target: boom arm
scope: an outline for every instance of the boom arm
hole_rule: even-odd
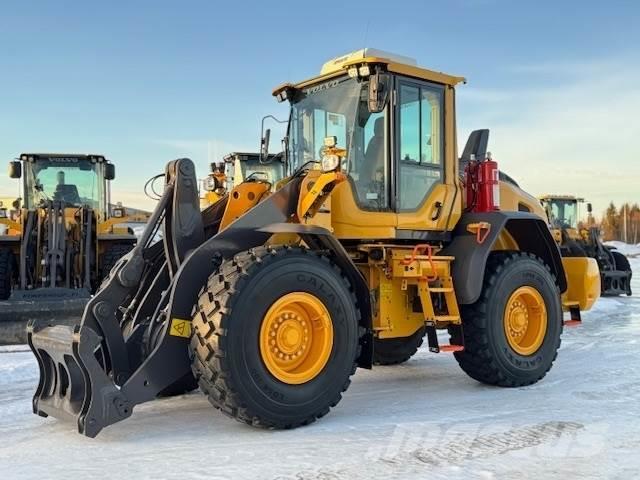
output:
[[[93,438],[103,428],[130,416],[135,405],[153,399],[162,391],[191,374],[187,343],[190,339],[191,313],[200,289],[220,263],[238,253],[266,243],[273,234],[287,229],[291,222],[295,222],[303,176],[295,177],[276,192],[249,209],[223,229],[219,228],[225,208],[216,208],[203,215],[199,210],[195,169],[190,159],[180,159],[167,164],[164,193],[137,246],[116,264],[98,292],[87,305],[81,323],[73,329],[63,326],[46,326],[33,321],[28,328],[28,340],[40,366],[40,382],[33,401],[34,413],[76,420],[79,432]],[[320,183],[313,197],[319,199],[330,192],[337,178],[332,174],[320,174],[332,176],[333,180]],[[162,243],[152,243],[161,226],[164,234]],[[307,237],[313,230],[301,228],[300,237]],[[226,202],[236,201],[231,194]]]
[[[118,389],[117,385],[125,385],[133,370],[139,365],[130,365],[131,353],[142,326],[148,319],[140,318],[141,314],[149,312],[149,303],[155,304],[154,312],[157,320],[163,314],[157,306],[166,305],[166,299],[158,293],[167,289],[171,276],[166,275],[165,264],[170,264],[174,270],[169,269],[171,274],[179,267],[188,252],[203,241],[204,231],[198,204],[197,185],[193,163],[187,159],[178,159],[167,164],[165,175],[165,190],[136,247],[116,264],[98,292],[87,304],[80,324],[73,329],[65,326],[47,326],[34,321],[28,325],[28,341],[38,361],[41,377],[34,399],[34,412],[40,415],[75,418],[80,432],[93,437],[105,426],[129,416],[137,399],[130,399],[124,389]],[[164,232],[164,252],[159,253],[152,241],[161,226]],[[134,326],[127,330],[132,333],[126,339],[121,330],[121,325]],[[159,391],[146,380],[149,391]]]

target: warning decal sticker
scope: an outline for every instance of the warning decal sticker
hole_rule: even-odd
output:
[[[181,337],[186,338],[190,338],[191,334],[191,323],[189,320],[185,320],[174,318],[171,321],[170,331],[169,334],[173,336]]]

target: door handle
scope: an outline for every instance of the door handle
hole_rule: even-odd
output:
[[[440,216],[442,211],[442,206],[443,206],[442,202],[438,201],[436,201],[434,205],[435,207],[435,211],[432,217],[431,218],[432,221],[436,221]]]

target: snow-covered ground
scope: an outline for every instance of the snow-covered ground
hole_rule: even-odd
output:
[[[138,405],[132,418],[108,428],[93,440],[78,435],[72,425],[31,415],[30,402],[37,379],[36,363],[25,347],[0,349],[0,478],[136,478],[270,479],[315,480],[391,478],[532,478],[636,478],[640,468],[640,258],[634,258],[631,265],[637,273],[633,283],[636,296],[601,299],[579,327],[565,330],[561,352],[550,374],[538,384],[526,388],[504,389],[482,386],[464,375],[450,354],[433,355],[424,350],[405,365],[358,372],[340,404],[330,414],[313,425],[291,431],[260,431],[230,420],[212,408],[200,393]]]
[[[619,241],[609,241],[604,244],[614,248],[618,251],[623,254],[629,257],[636,257],[640,256],[640,244],[632,245],[634,244],[629,244]]]

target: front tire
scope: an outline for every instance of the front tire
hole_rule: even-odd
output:
[[[471,377],[483,383],[507,387],[515,387],[533,384],[543,378],[550,369],[557,355],[563,326],[563,321],[560,294],[554,278],[549,269],[539,258],[529,254],[518,252],[493,252],[487,262],[482,294],[477,303],[462,306],[461,312],[463,321],[464,350],[453,354],[462,369]],[[453,344],[459,339],[452,339]]]
[[[112,269],[119,260],[133,249],[134,245],[130,243],[113,243],[106,248],[102,257],[100,269],[100,282],[107,277]]]
[[[16,262],[15,257],[12,251],[6,248],[0,248],[0,300],[6,300],[10,297],[12,288],[12,283],[14,276],[14,271]]]
[[[193,335],[190,346],[193,372],[212,405],[230,416],[250,425],[272,428],[290,428],[310,423],[323,416],[339,402],[354,372],[364,330],[359,325],[359,312],[352,287],[340,270],[325,254],[299,248],[258,248],[236,256],[233,260],[225,261],[209,280],[199,299],[193,319]]]

